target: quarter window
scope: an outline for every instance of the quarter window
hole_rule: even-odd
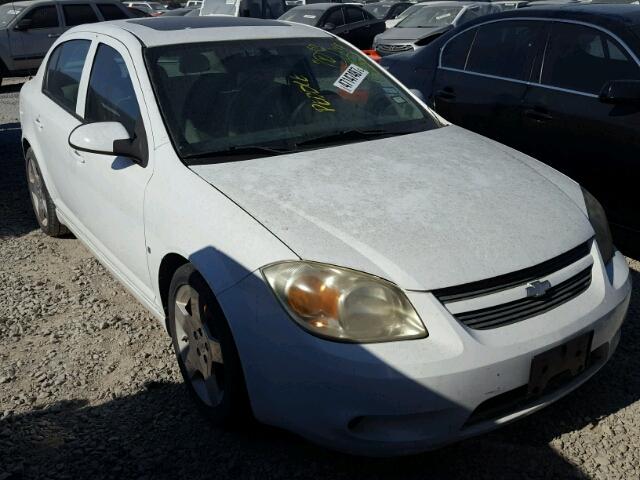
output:
[[[462,70],[465,68],[470,47],[476,35],[477,29],[470,29],[453,38],[452,40],[448,42],[442,52],[441,65],[444,67],[453,68]]]
[[[70,5],[64,4],[62,5],[66,26],[73,26],[90,23],[98,22],[98,18],[90,4],[76,4]]]
[[[136,125],[140,119],[140,111],[129,73],[123,58],[115,49],[104,44],[100,44],[96,53],[89,82],[85,110],[85,120],[89,122],[104,122],[113,121],[122,123],[133,138]]]
[[[543,40],[541,33],[542,26],[541,22],[527,21],[502,21],[485,24],[479,27],[468,57],[465,70],[512,79],[523,80],[529,80],[533,61],[540,45]]]
[[[123,19],[128,17],[121,8],[114,4],[98,4],[97,6],[101,14],[105,20],[114,20]]]
[[[71,112],[75,112],[77,98],[80,80],[85,61],[86,56],[90,46],[90,40],[71,40],[57,46],[50,56],[45,74],[43,85],[43,92],[59,104]]]
[[[597,95],[608,81],[617,80],[640,79],[640,72],[637,65],[617,42],[599,30],[581,25],[571,24],[558,24],[554,25],[545,57],[541,78],[543,84]]]
[[[34,8],[32,11],[27,13],[23,18],[31,20],[30,29],[35,29],[54,28],[59,27],[59,21],[56,6],[50,5],[51,6],[46,6]]]

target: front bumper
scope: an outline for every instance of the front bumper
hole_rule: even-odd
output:
[[[254,414],[262,422],[285,428],[330,448],[360,454],[382,456],[408,454],[435,448],[494,428],[540,409],[576,388],[603,366],[616,348],[630,299],[631,283],[626,260],[619,252],[605,269],[594,246],[593,280],[588,290],[574,299],[542,315],[492,330],[471,330],[458,323],[430,293],[408,292],[409,297],[430,330],[427,339],[363,345],[337,343],[316,338],[304,331],[286,316],[257,271],[218,297],[231,325],[241,357]],[[558,387],[535,398],[515,398],[528,383],[533,356],[592,331],[591,362],[583,373]]]

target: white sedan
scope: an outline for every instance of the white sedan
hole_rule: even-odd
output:
[[[337,449],[371,455],[394,455],[425,450],[488,430],[537,410],[573,390],[602,367],[616,348],[632,290],[626,259],[614,249],[605,216],[598,202],[571,179],[521,153],[442,121],[381,68],[344,42],[320,29],[274,21],[217,17],[163,17],[77,26],[63,35],[49,52],[36,76],[21,89],[20,109],[26,170],[36,217],[44,232],[55,237],[70,230],[168,329],[184,379],[197,404],[213,422],[225,425],[252,416]]]

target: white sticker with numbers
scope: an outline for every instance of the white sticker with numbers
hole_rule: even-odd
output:
[[[350,64],[346,69],[334,83],[333,85],[351,94],[356,90],[369,73],[368,71],[354,64]]]

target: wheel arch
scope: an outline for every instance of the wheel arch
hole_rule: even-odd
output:
[[[190,263],[188,259],[177,253],[168,253],[163,258],[160,264],[158,272],[158,287],[160,298],[165,316],[165,322],[167,321],[169,312],[168,307],[168,299],[169,291],[172,279],[176,271],[182,266],[188,263]]]

